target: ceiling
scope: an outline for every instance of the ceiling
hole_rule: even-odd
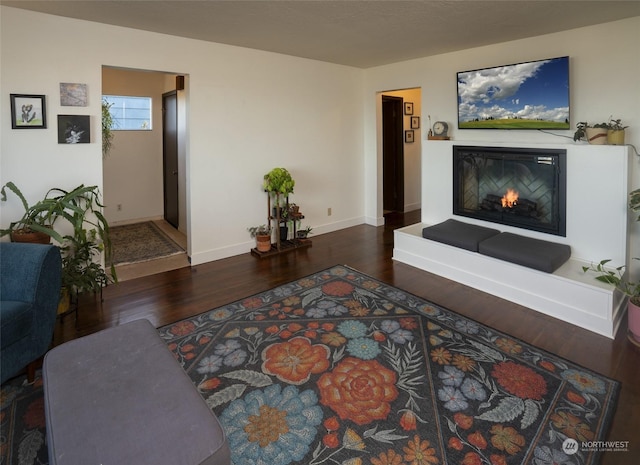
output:
[[[392,0],[349,0],[327,1],[299,0],[170,1],[50,0],[0,0],[0,4],[44,13],[208,41],[268,51],[361,68],[365,68],[566,30],[640,15],[640,0],[609,1],[591,0],[430,0],[414,1]]]

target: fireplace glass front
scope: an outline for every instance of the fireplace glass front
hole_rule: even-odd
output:
[[[458,215],[561,236],[566,236],[566,149],[545,149],[465,146],[453,146],[454,167],[453,192],[454,215]]]

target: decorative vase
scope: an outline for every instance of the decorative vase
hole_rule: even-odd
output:
[[[607,132],[608,132],[606,128],[586,128],[585,131],[586,137],[589,144],[596,145],[603,145],[607,143],[608,137]]]
[[[271,236],[269,235],[256,235],[256,247],[259,252],[266,252],[270,251],[271,247]]]
[[[609,130],[607,133],[607,138],[608,144],[615,145],[624,145],[625,136],[625,132],[624,129],[622,130]]]
[[[633,303],[632,304],[631,299],[628,303],[628,317],[629,335],[629,339],[636,345],[640,346],[640,306]]]

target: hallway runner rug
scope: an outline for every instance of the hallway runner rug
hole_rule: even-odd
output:
[[[588,444],[604,440],[616,406],[619,383],[349,268],[338,266],[159,329],[160,333],[226,430],[234,465],[362,465],[395,465],[460,464],[465,465],[550,464],[597,464],[600,452]],[[17,464],[47,463],[41,381],[26,387],[19,378],[2,386],[2,443],[0,463]]]
[[[110,230],[110,236],[112,244],[112,264],[119,265],[138,263],[179,254],[185,251],[156,225],[151,221],[112,227]]]

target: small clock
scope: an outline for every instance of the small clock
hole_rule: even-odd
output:
[[[436,121],[433,125],[433,133],[435,136],[442,137],[448,137],[448,123],[441,121]]]

